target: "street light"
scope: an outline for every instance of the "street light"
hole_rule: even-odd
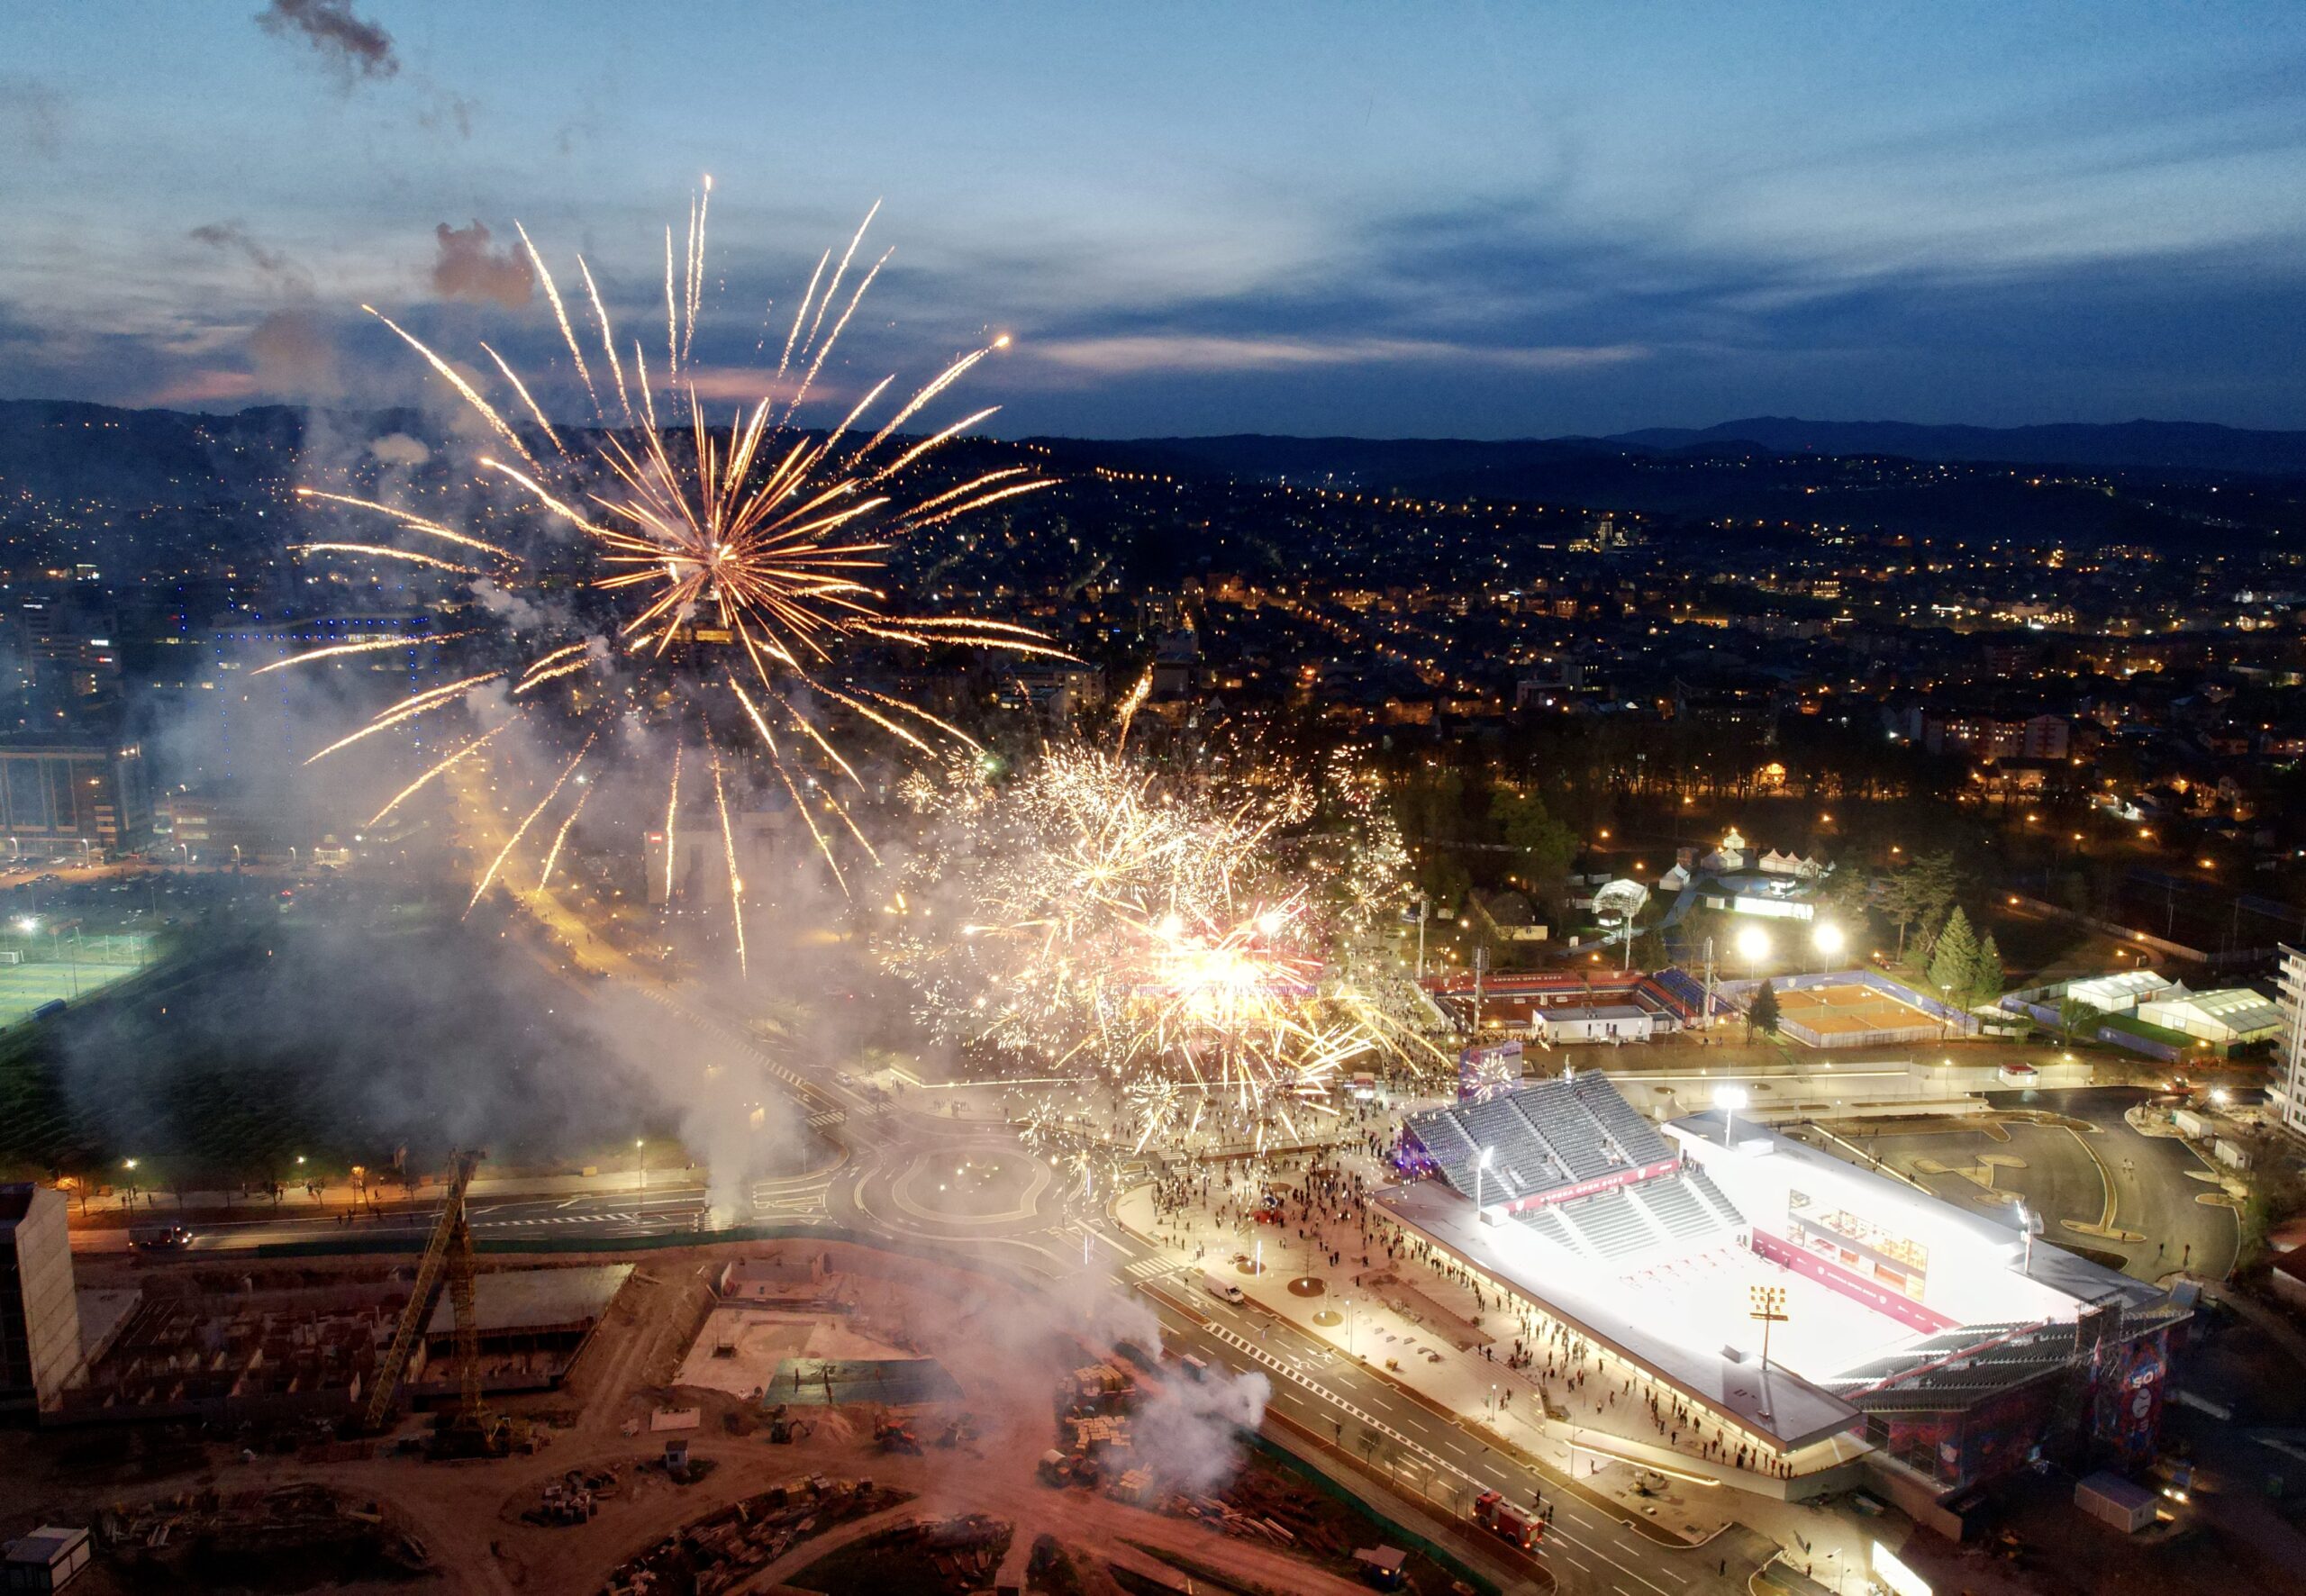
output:
[[[1712,1095],[1714,1104],[1725,1111],[1725,1148],[1734,1148],[1734,1117],[1737,1111],[1748,1105],[1749,1096],[1745,1087],[1732,1084],[1725,1084],[1715,1087]]]
[[[646,1186],[645,1138],[636,1138],[634,1143],[638,1170],[640,1193],[645,1197]]]
[[[124,1183],[126,1190],[123,1207],[132,1208],[136,1188],[133,1183],[132,1174],[138,1165],[139,1160],[134,1157],[125,1157],[123,1161],[123,1168],[130,1174]]]
[[[1735,943],[1738,952],[1748,963],[1751,970],[1757,975],[1760,964],[1770,956],[1773,946],[1768,933],[1758,926],[1748,926],[1738,931]]]
[[[1846,937],[1840,927],[1830,922],[1821,922],[1813,929],[1811,939],[1812,944],[1824,961],[1830,961],[1841,954],[1846,945]]]
[[[1490,1166],[1493,1154],[1493,1147],[1485,1147],[1481,1149],[1476,1165],[1476,1213],[1478,1217],[1482,1208],[1483,1173]]]

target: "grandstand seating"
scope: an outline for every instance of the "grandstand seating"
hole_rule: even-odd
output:
[[[1730,1229],[1743,1229],[1747,1220],[1702,1169],[1692,1167],[1685,1170],[1682,1178],[1696,1201],[1714,1216],[1717,1223]]]
[[[1593,1255],[1614,1261],[1627,1260],[1658,1245],[1666,1236],[1632,1200],[1629,1190],[1621,1189],[1558,1205],[1555,1211]]]
[[[1635,1200],[1663,1229],[1677,1239],[1691,1239],[1719,1229],[1719,1220],[1680,1180],[1666,1178],[1644,1183],[1630,1189]]]
[[[1620,1095],[1614,1085],[1604,1077],[1588,1074],[1572,1083],[1577,1102],[1605,1129],[1626,1162],[1637,1165],[1650,1164],[1675,1157],[1674,1150],[1662,1135]]]
[[[1526,1211],[1516,1216],[1517,1220],[1538,1236],[1566,1250],[1576,1253],[1585,1251],[1579,1240],[1562,1221],[1555,1209],[1548,1207]]]
[[[1687,972],[1674,966],[1651,972],[1648,980],[1679,1008],[1684,1018],[1697,1018],[1702,1015],[1705,1004],[1705,992],[1702,984]]]

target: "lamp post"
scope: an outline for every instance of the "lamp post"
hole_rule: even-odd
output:
[[[134,1157],[123,1158],[123,1168],[127,1174],[124,1180],[125,1192],[123,1207],[132,1210],[136,1191],[132,1176],[140,1160]]]
[[[1430,911],[1429,895],[1421,892],[1418,897],[1418,949],[1416,976],[1421,982],[1425,974],[1426,954],[1426,928]]]
[[[1475,1166],[1476,1179],[1476,1212],[1478,1217],[1483,1206],[1482,1196],[1484,1174],[1490,1165],[1493,1153],[1493,1147],[1486,1147],[1481,1149]]]
[[[646,1185],[645,1138],[636,1138],[634,1145],[636,1151],[636,1161],[639,1176],[639,1190],[645,1198]]]
[[[1788,1316],[1784,1311],[1786,1293],[1785,1287],[1774,1285],[1755,1285],[1749,1287],[1749,1317],[1760,1322],[1763,1328],[1762,1370],[1765,1376],[1764,1401],[1767,1401],[1766,1378],[1769,1366],[1769,1344],[1771,1328],[1775,1322],[1786,1322]],[[1765,1406],[1764,1416],[1768,1416]]]
[[[1820,973],[1827,964],[1839,956],[1846,946],[1846,937],[1840,927],[1830,922],[1820,922],[1812,931],[1811,943],[1820,957]]]
[[[1750,975],[1759,976],[1761,964],[1769,957],[1772,950],[1772,943],[1767,932],[1758,926],[1748,926],[1739,930],[1736,939],[1737,952],[1747,961]]]
[[[1746,1088],[1733,1084],[1725,1084],[1715,1088],[1712,1095],[1715,1105],[1725,1111],[1725,1127],[1724,1140],[1725,1149],[1734,1151],[1734,1116],[1737,1110],[1748,1106],[1749,1098]]]

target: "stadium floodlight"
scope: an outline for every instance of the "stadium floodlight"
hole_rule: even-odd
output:
[[[1758,926],[1748,926],[1738,932],[1735,945],[1739,955],[1752,966],[1757,968],[1761,962],[1769,957],[1772,949],[1771,939],[1767,932]]]
[[[1748,1092],[1742,1085],[1725,1084],[1715,1087],[1712,1095],[1714,1104],[1725,1111],[1725,1147],[1734,1147],[1734,1117],[1737,1111],[1747,1106],[1749,1101]]]
[[[1485,1147],[1481,1149],[1476,1164],[1476,1214],[1482,1210],[1482,1194],[1483,1174],[1490,1165],[1493,1156],[1493,1147]]]
[[[1842,952],[1846,944],[1845,935],[1840,927],[1830,922],[1820,922],[1813,930],[1811,939],[1814,947],[1820,954],[1828,958],[1835,957]]]

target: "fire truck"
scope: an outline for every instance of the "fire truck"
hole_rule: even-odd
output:
[[[1543,1524],[1535,1512],[1514,1506],[1497,1491],[1489,1491],[1481,1494],[1474,1504],[1474,1515],[1476,1520],[1509,1544],[1524,1550],[1533,1549],[1543,1538]]]

